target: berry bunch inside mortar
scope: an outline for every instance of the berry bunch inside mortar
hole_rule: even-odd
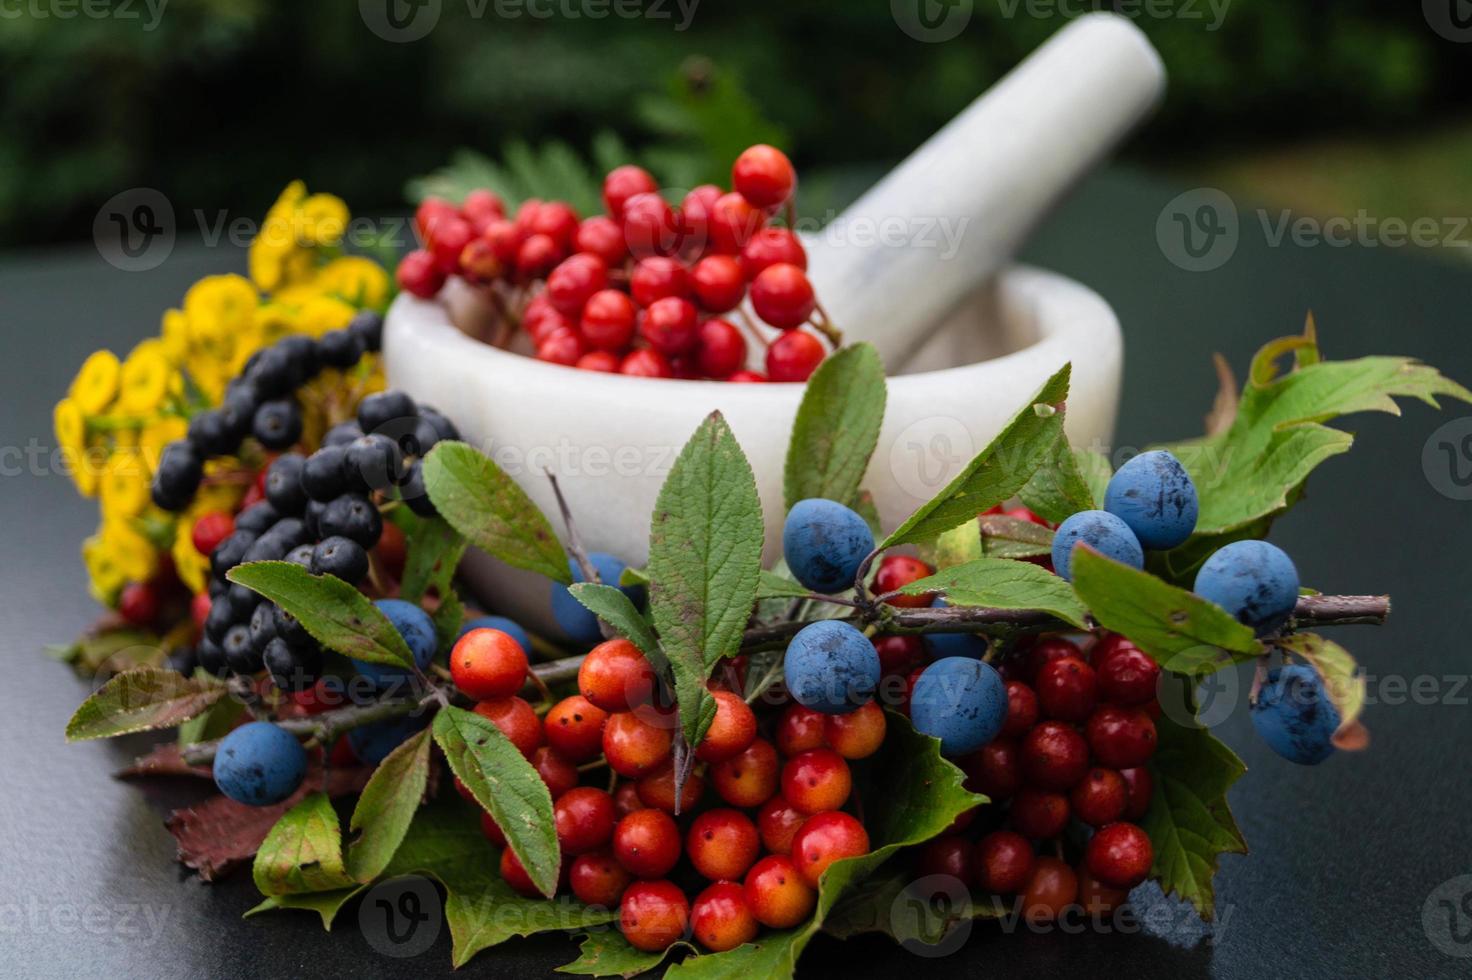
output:
[[[433,298],[453,276],[479,291],[496,318],[483,339],[504,347],[523,334],[539,360],[580,369],[645,377],[718,380],[743,383],[805,381],[840,337],[822,309],[806,273],[807,255],[794,230],[796,174],[785,153],[763,143],[744,150],[733,164],[730,191],[712,184],[698,186],[676,200],[646,170],[630,164],[609,171],[601,188],[605,214],[582,217],[565,201],[526,200],[508,217],[503,200],[489,190],[471,191],[459,205],[428,197],[417,209],[414,226],[424,245],[403,258],[396,273],[400,287],[418,297]],[[749,348],[761,351],[765,372],[749,369]]]
[[[1407,358],[1320,359],[1312,333],[1265,346],[1230,424],[1205,440],[1152,449],[1114,469],[1102,455],[1070,448],[1064,433],[1070,369],[1063,365],[944,489],[891,529],[882,527],[861,485],[883,421],[884,368],[867,344],[837,350],[811,378],[788,448],[781,560],[763,567],[764,518],[753,472],[720,412],[708,416],[673,464],[652,517],[644,567],[583,548],[574,513],[561,513],[561,530],[491,458],[457,439],[451,422],[391,391],[363,400],[354,424],[310,455],[282,454],[266,476],[266,495],[215,548],[216,594],[200,636],[200,668],[183,674],[144,666],[115,676],[80,707],[66,730],[73,740],[181,725],[179,743],[162,746],[133,771],[208,772],[222,795],[170,819],[185,863],[213,871],[222,852],[250,858],[268,910],[313,909],[329,923],[367,885],[405,874],[432,874],[446,890],[457,964],[527,929],[582,936],[572,973],[625,975],[681,958],[729,973],[790,977],[811,937],[879,931],[913,942],[916,929],[891,915],[946,893],[948,911],[918,933],[939,941],[960,917],[1017,914],[1037,923],[1116,914],[1147,879],[1212,918],[1220,857],[1247,851],[1225,796],[1246,767],[1195,715],[1195,686],[1214,672],[1253,664],[1256,674],[1240,703],[1260,736],[1266,779],[1366,746],[1363,680],[1351,654],[1317,629],[1385,621],[1387,597],[1326,595],[1301,589],[1293,560],[1260,537],[1300,493],[1313,462],[1297,470],[1281,502],[1243,487],[1262,476],[1249,449],[1295,426],[1313,426],[1408,395],[1472,400],[1472,392]],[[510,617],[465,611],[456,588],[455,567],[468,545],[547,578],[562,637],[535,636]],[[208,445],[175,446],[154,490],[161,505],[185,505]],[[408,555],[397,587],[378,589],[366,552],[385,528],[403,523]],[[237,386],[254,388],[277,359],[265,354]],[[357,795],[345,836],[333,796]],[[1287,349],[1313,352],[1279,375],[1272,364]],[[348,337],[374,348],[376,327],[367,320]],[[198,812],[208,808],[222,829],[200,835]],[[1325,399],[1344,389],[1374,393],[1351,403]],[[486,926],[504,912],[517,930]]]

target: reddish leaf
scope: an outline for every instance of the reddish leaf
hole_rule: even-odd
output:
[[[126,778],[144,776],[194,776],[208,779],[213,775],[209,766],[191,765],[183,760],[181,746],[172,742],[159,745],[147,754],[139,757],[130,765],[116,772],[117,778]]]

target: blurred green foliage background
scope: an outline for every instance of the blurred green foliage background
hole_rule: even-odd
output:
[[[438,169],[463,147],[501,158],[511,141],[563,141],[593,165],[627,148],[674,184],[686,186],[728,161],[753,137],[783,141],[811,186],[902,157],[1064,22],[1065,14],[1110,3],[985,0],[917,0],[971,6],[969,25],[951,42],[923,44],[900,31],[887,0],[696,0],[687,30],[675,0],[635,1],[646,17],[533,16],[527,7],[493,0],[443,0],[438,25],[419,41],[389,44],[368,29],[358,0],[164,0],[54,0],[5,0],[0,19],[0,245],[83,240],[100,203],[126,187],[159,187],[180,207],[262,212],[291,176],[343,195],[358,212],[403,207],[406,178]],[[1283,147],[1312,146],[1315,139],[1392,139],[1436,130],[1472,76],[1467,50],[1436,35],[1417,4],[1371,0],[1229,0],[1218,30],[1208,0],[1164,0],[1176,16],[1136,18],[1165,57],[1171,76],[1167,105],[1127,151],[1144,165],[1222,173],[1248,155],[1269,151],[1279,172],[1315,166],[1316,155],[1283,158]],[[554,0],[556,10],[579,11],[579,0]],[[1465,162],[1467,139],[1457,136],[1455,160]]]

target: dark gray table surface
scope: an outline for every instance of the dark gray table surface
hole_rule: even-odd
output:
[[[1217,977],[1467,977],[1472,947],[1448,939],[1446,911],[1422,918],[1433,890],[1472,869],[1467,830],[1472,788],[1459,760],[1472,738],[1467,550],[1472,505],[1440,494],[1422,469],[1422,447],[1440,424],[1472,413],[1456,403],[1440,414],[1413,403],[1401,419],[1364,415],[1351,421],[1359,446],[1320,469],[1303,504],[1273,535],[1295,557],[1306,583],[1330,592],[1392,592],[1396,610],[1387,628],[1347,627],[1336,634],[1371,671],[1371,751],[1304,771],[1274,757],[1254,738],[1241,711],[1218,730],[1251,768],[1230,798],[1253,853],[1224,859],[1218,881],[1219,926],[1208,937],[1170,904],[1147,934],[1015,935],[980,926],[963,952],[924,962],[879,940],[818,941],[803,960],[805,975],[925,969],[943,975]],[[18,449],[53,446],[49,411],[85,354],[104,342],[119,350],[157,329],[159,315],[200,274],[244,268],[239,251],[182,245],[152,272],[118,273],[90,248],[0,256],[0,322],[4,330],[0,479],[0,612],[7,662],[0,789],[0,976],[441,975],[450,972],[447,935],[415,960],[386,959],[369,949],[350,906],[330,937],[305,913],[241,921],[256,897],[247,877],[208,887],[183,874],[161,821],[166,790],[109,778],[131,749],[103,742],[65,746],[60,731],[86,686],[40,653],[44,644],[71,639],[97,612],[86,596],[78,549],[96,514],[59,473],[30,467]],[[1157,216],[1181,188],[1117,169],[1094,178],[1041,230],[1026,257],[1081,279],[1116,304],[1129,352],[1117,442],[1127,445],[1194,434],[1214,390],[1209,354],[1220,349],[1240,371],[1261,341],[1296,330],[1312,306],[1329,356],[1400,352],[1427,360],[1463,382],[1472,381],[1472,346],[1466,337],[1472,268],[1403,249],[1275,246],[1254,213],[1244,214],[1238,253],[1219,270],[1191,274],[1170,263],[1156,241]],[[573,955],[566,940],[542,936],[481,955],[464,971],[473,976],[538,976]],[[1431,678],[1436,693],[1418,704],[1396,695],[1395,679]],[[1461,932],[1472,932],[1472,915],[1458,913]]]

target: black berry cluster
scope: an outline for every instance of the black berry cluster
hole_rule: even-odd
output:
[[[217,676],[257,674],[264,668],[283,691],[302,691],[315,683],[322,671],[324,651],[291,614],[251,590],[228,581],[226,573],[241,563],[281,559],[358,586],[369,573],[369,551],[378,545],[384,526],[378,500],[399,500],[422,517],[435,514],[424,488],[422,457],[440,440],[459,438],[454,425],[436,410],[419,406],[405,393],[390,391],[364,397],[355,420],[332,427],[315,453],[283,452],[270,463],[264,481],[265,498],[237,514],[232,531],[211,551],[210,607],[195,654],[198,665]],[[155,502],[169,510],[185,509],[199,486],[206,458],[235,453],[248,433],[270,450],[287,450],[299,443],[303,423],[295,392],[324,367],[349,368],[364,354],[381,348],[382,317],[365,310],[345,329],[329,333],[319,341],[293,336],[261,351],[228,387],[224,404],[193,419],[186,438],[167,447],[152,486]]]

